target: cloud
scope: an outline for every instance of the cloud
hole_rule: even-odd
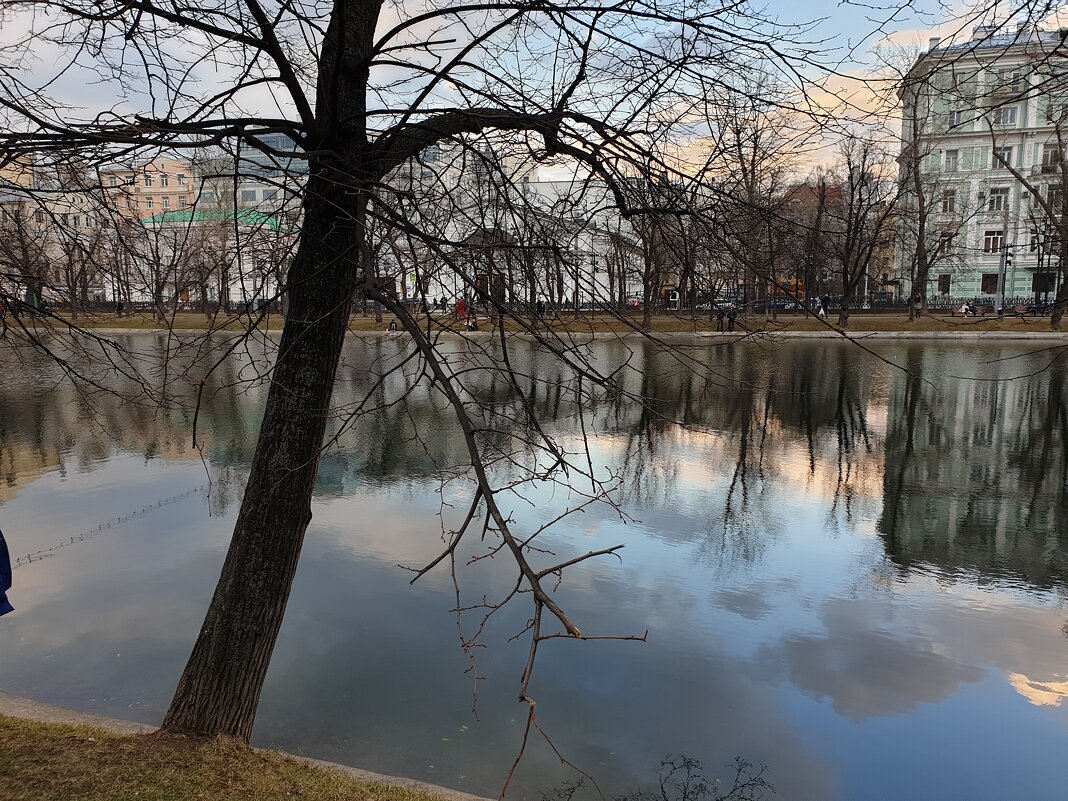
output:
[[[772,664],[784,663],[790,681],[803,691],[819,699],[830,699],[835,712],[856,721],[876,717],[905,714],[926,703],[933,704],[948,698],[964,685],[980,681],[985,672],[977,666],[961,663],[945,653],[934,640],[918,634],[906,637],[894,636],[878,627],[878,618],[887,611],[874,602],[837,599],[826,602],[820,610],[826,633],[789,636],[777,645],[763,649],[756,661]]]

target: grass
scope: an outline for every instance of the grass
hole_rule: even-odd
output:
[[[994,314],[975,318],[936,313],[910,322],[905,314],[894,314],[854,312],[851,316],[848,330],[853,333],[878,331],[895,332],[909,331],[922,332],[1049,332],[1049,317],[1009,316],[999,320]],[[564,314],[545,323],[557,330],[579,333],[625,333],[641,326],[641,314],[632,314],[626,322],[606,313],[576,316]],[[826,324],[810,316],[795,315],[787,312],[779,314],[775,320],[759,315],[739,318],[736,330],[778,332],[801,331],[830,331]],[[112,314],[81,315],[75,323],[86,328],[158,329],[164,327],[149,314],[134,314],[119,318]],[[239,317],[228,322],[223,317],[210,321],[201,314],[183,312],[175,315],[169,323],[175,330],[247,330],[248,317]],[[653,317],[652,330],[659,332],[715,332],[715,322],[705,314],[697,317],[663,314]],[[373,315],[363,316],[358,313],[350,317],[350,331],[385,331],[393,316],[385,313],[381,323],[376,322]],[[259,327],[279,331],[284,321],[279,314],[273,314]],[[435,314],[438,323],[450,325],[457,331],[462,327],[449,316]],[[482,331],[493,329],[485,315],[477,318]],[[515,331],[521,327],[509,320],[506,327]],[[833,313],[829,322],[836,324],[837,317]]]
[[[363,783],[342,774],[302,763],[279,753],[254,750],[228,739],[203,740],[159,734],[125,736],[87,727],[42,723],[0,715],[0,801],[225,801],[291,799],[319,801],[429,801],[434,797],[396,786]]]

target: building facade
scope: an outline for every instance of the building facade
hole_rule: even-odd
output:
[[[101,183],[111,211],[122,219],[134,222],[167,212],[190,208],[196,199],[198,189],[195,184],[192,166],[189,162],[173,158],[161,156],[150,161],[132,165],[116,165],[101,170]]]
[[[1065,39],[1068,29],[1053,31],[1023,28],[1010,31],[978,26],[969,41],[945,44],[933,38],[902,84],[902,143],[901,154],[902,210],[894,262],[897,281],[904,292],[917,291],[926,266],[926,297],[933,305],[959,298],[978,298],[989,303],[1050,302],[1060,283],[1059,211],[1063,203],[1063,146],[1065,133],[1066,73]]]

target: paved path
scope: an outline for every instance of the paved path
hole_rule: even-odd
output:
[[[69,725],[86,725],[123,735],[146,734],[155,731],[155,727],[143,724],[79,712],[11,695],[0,693],[0,714],[42,722]],[[489,801],[485,798],[406,778],[375,773],[331,762],[287,754],[297,761],[325,769],[337,771],[362,782],[397,786],[420,792],[449,801]]]

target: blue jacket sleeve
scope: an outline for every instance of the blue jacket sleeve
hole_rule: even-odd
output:
[[[2,533],[0,531],[0,617],[14,610],[8,601],[6,593],[11,588],[12,582],[12,570],[8,548]]]

